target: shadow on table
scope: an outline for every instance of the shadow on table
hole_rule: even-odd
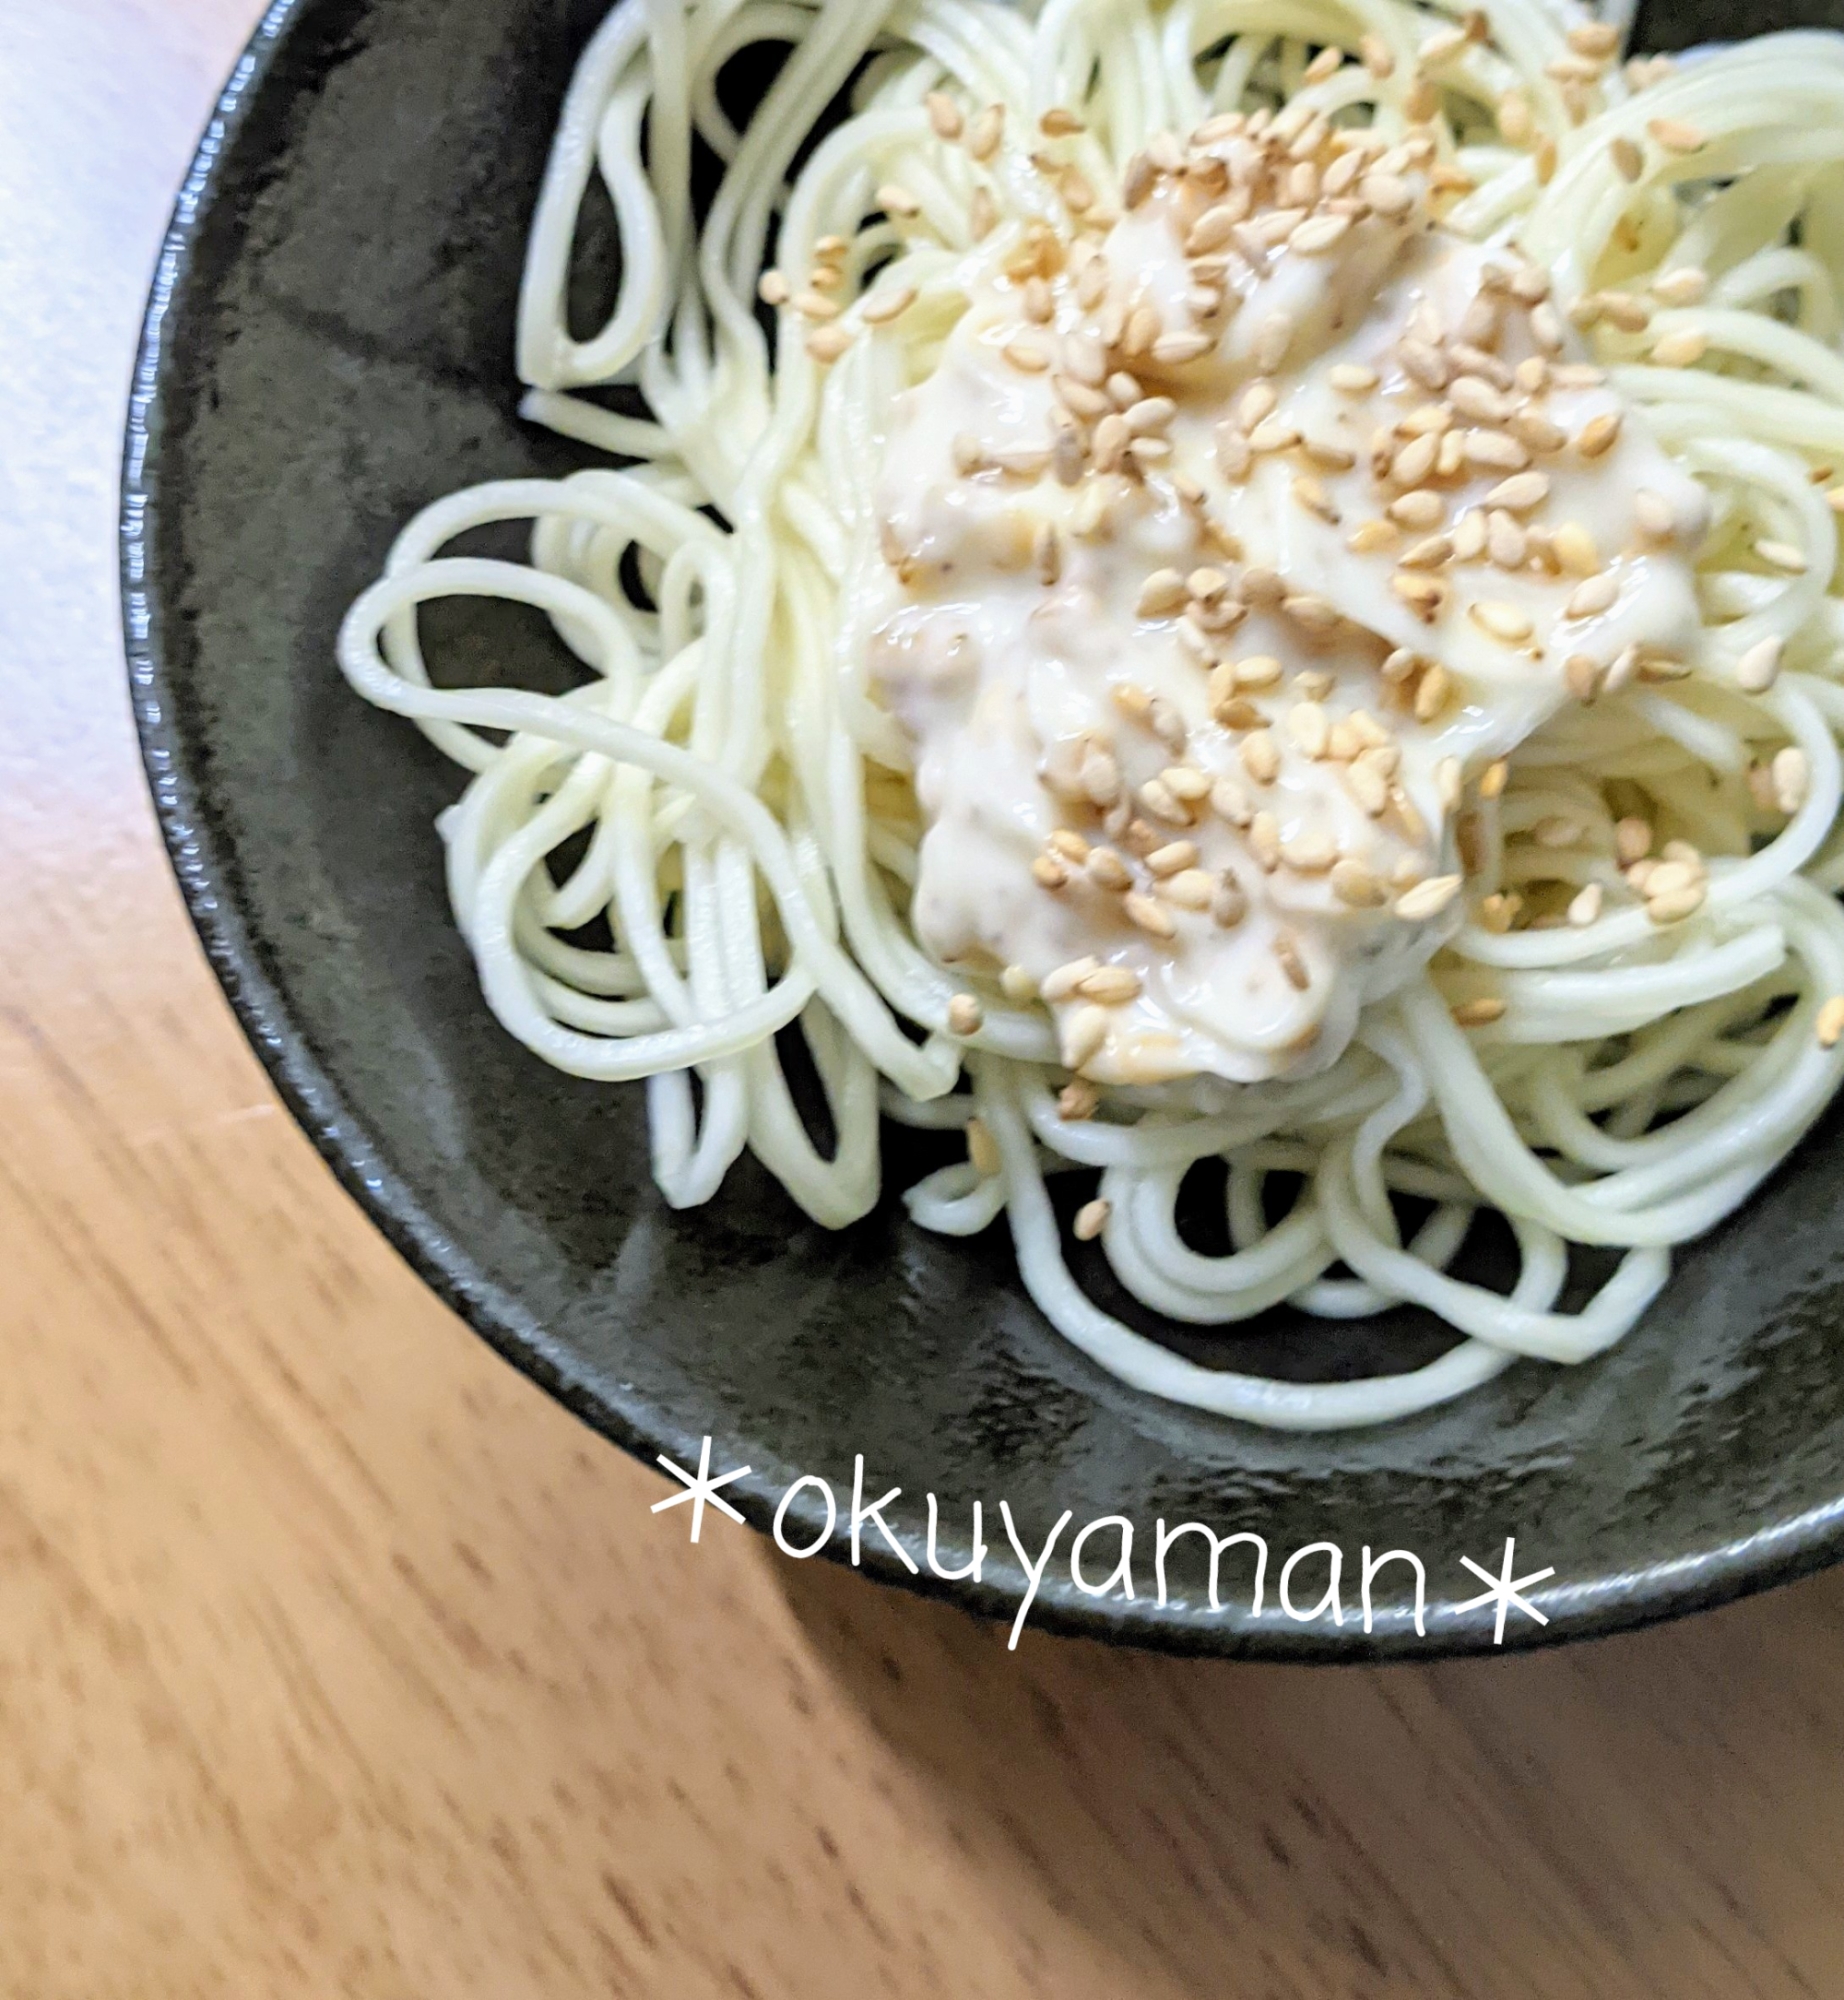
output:
[[[1436,1996],[1805,1994],[1844,1991],[1844,1926],[1833,1879],[1844,1836],[1844,1791],[1834,1783],[1844,1725],[1837,1702],[1844,1575],[1816,1580],[1688,1623],[1548,1653],[1417,1667],[1319,1669],[1176,1660],[1029,1634],[1008,1654],[1004,1631],[816,1562],[797,1566],[763,1553],[821,1663],[923,1782],[923,1794],[1013,1918],[1024,1955],[1034,1926],[1080,1924],[1121,1963],[1084,1992],[1153,1996],[1394,1995]]]

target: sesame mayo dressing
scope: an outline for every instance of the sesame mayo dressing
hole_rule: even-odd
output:
[[[1427,149],[1260,115],[1224,117],[1128,168],[1118,220],[1072,243],[1046,226],[972,295],[931,373],[896,401],[876,493],[880,559],[871,583],[873,685],[908,734],[925,831],[911,913],[919,940],[941,964],[1053,1008],[1065,1061],[1100,1083],[1143,1083],[1196,1073],[1253,1081],[1329,1065],[1349,1042],[1360,1009],[1413,977],[1462,917],[1465,874],[1480,861],[1479,798],[1503,787],[1502,760],[1561,707],[1682,661],[1700,629],[1690,557],[1708,515],[1701,489],[1636,426],[1574,345],[1533,266],[1450,235],[1431,220],[1422,175]]]

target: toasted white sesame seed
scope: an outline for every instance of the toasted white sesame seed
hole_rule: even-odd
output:
[[[1702,359],[1710,347],[1707,335],[1699,329],[1681,328],[1661,336],[1652,347],[1651,360],[1661,367],[1688,367]]]
[[[1619,581],[1611,571],[1603,571],[1586,578],[1578,584],[1565,605],[1564,614],[1567,619],[1580,620],[1601,615],[1611,608],[1619,595]]]
[[[1075,990],[1078,996],[1106,1006],[1124,1005],[1138,997],[1142,989],[1141,975],[1130,967],[1108,964],[1087,973],[1077,982]]]
[[[1101,1051],[1107,1041],[1109,1025],[1105,1010],[1096,1004],[1088,1003],[1076,1008],[1063,1024],[1061,1052],[1065,1066],[1071,1069],[1079,1069]]]
[[[1599,555],[1591,534],[1581,523],[1571,521],[1564,523],[1552,532],[1551,545],[1564,571],[1574,576],[1585,577],[1594,575],[1600,568]]]
[[[1494,996],[1482,996],[1458,1004],[1451,1009],[1451,1017],[1457,1026],[1464,1028],[1488,1025],[1501,1019],[1506,1011],[1506,1002],[1502,998]]]
[[[1122,907],[1130,921],[1150,935],[1168,941],[1176,935],[1176,927],[1170,914],[1154,899],[1138,891],[1131,891],[1123,898]]]
[[[1331,386],[1341,394],[1350,395],[1367,394],[1377,387],[1380,379],[1374,369],[1356,364],[1342,363],[1333,366],[1328,372],[1327,378]]]
[[[1111,1214],[1111,1205],[1107,1199],[1097,1197],[1083,1205],[1077,1212],[1072,1225],[1073,1234],[1078,1241],[1087,1242],[1097,1239],[1106,1227]]]
[[[1789,815],[1797,812],[1806,801],[1810,784],[1810,769],[1806,753],[1797,746],[1786,746],[1776,753],[1770,766],[1775,801],[1780,811]]]
[[[1642,149],[1627,135],[1619,135],[1610,141],[1609,152],[1613,165],[1621,177],[1630,183],[1639,181],[1644,169]]]
[[[1530,639],[1534,630],[1531,618],[1517,606],[1498,600],[1483,599],[1468,605],[1468,616],[1477,627],[1495,639],[1507,644],[1522,644]]]
[[[1448,907],[1460,890],[1463,878],[1456,873],[1428,878],[1403,892],[1396,900],[1393,913],[1407,921],[1422,921],[1436,916]]]
[[[931,126],[937,136],[945,141],[953,141],[959,138],[964,128],[964,122],[959,108],[952,99],[939,92],[932,92],[924,99]]]
[[[1833,995],[1821,1007],[1816,1018],[1816,1034],[1820,1045],[1828,1049],[1834,1047],[1844,1035],[1844,995]]]
[[[1683,266],[1653,280],[1650,288],[1654,296],[1670,307],[1684,307],[1699,304],[1709,291],[1710,281],[1708,272],[1697,266]]]
[[[820,326],[807,336],[805,347],[811,358],[823,365],[829,365],[839,359],[851,344],[851,335],[847,330],[837,326]]]
[[[1747,649],[1737,661],[1735,676],[1737,685],[1748,693],[1762,693],[1771,687],[1778,676],[1784,642],[1777,636],[1769,636]]]
[[[983,1023],[983,1010],[976,996],[966,993],[957,993],[950,999],[947,1015],[949,1028],[956,1036],[967,1037],[978,1033]]]
[[[1583,427],[1576,440],[1577,451],[1585,459],[1593,459],[1604,455],[1618,439],[1622,422],[1622,412],[1615,410],[1602,413],[1590,419]]]
[[[1656,143],[1667,152],[1681,155],[1699,151],[1707,142],[1706,135],[1696,126],[1684,120],[1672,118],[1653,118],[1647,122],[1647,131]]]
[[[1789,574],[1804,574],[1809,566],[1805,554],[1793,545],[1775,540],[1765,540],[1754,543],[1754,553],[1759,559],[1773,568]]]
[[[1541,505],[1548,496],[1550,482],[1545,474],[1526,470],[1502,481],[1484,497],[1488,508],[1501,508],[1513,513],[1529,512]]]

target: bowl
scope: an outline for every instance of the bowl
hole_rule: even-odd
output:
[[[642,1457],[749,1470],[722,1492],[785,1541],[999,1617],[1171,1650],[1321,1660],[1433,1655],[1582,1637],[1698,1608],[1823,1565],[1844,1545],[1844,1238],[1835,1221],[1844,1121],[1830,1116],[1741,1214],[1680,1255],[1665,1294],[1611,1355],[1570,1371],[1524,1363],[1452,1406],[1375,1431],[1271,1435],[1124,1389],[1059,1339],[1023,1295],[1003,1226],[965,1242],[911,1227],[896,1192],[940,1156],[926,1136],[891,1132],[882,1205],[842,1235],[815,1228],[747,1161],[707,1209],[673,1213],[650,1182],[643,1094],[554,1074],[494,1024],[448,912],[434,821],[458,777],[412,728],[357,701],[334,667],[334,631],[408,516],[439,494],[489,477],[563,475],[590,455],[519,421],[511,340],[523,240],[562,93],[605,0],[275,0],[217,107],[162,252],[135,383],[125,470],[125,604],[134,702],[166,842],[211,962],[282,1095],[346,1187],[431,1285],[504,1355],[611,1440]],[[1247,1331],[1169,1336],[1197,1359],[1284,1374],[1349,1376],[1426,1359],[1444,1336],[1408,1313],[1354,1327],[1276,1316]],[[537,621],[509,606],[432,611],[453,672],[519,678],[553,671]],[[1201,1536],[1176,1540],[1158,1588],[1158,1523],[1261,1535],[1268,1587],[1254,1608],[1248,1542],[1226,1552],[1216,1609]],[[938,1565],[967,1565],[977,1500],[990,1550],[976,1578],[947,1582],[925,1560],[929,1494],[939,1506]],[[1475,1600],[1511,1541],[1535,1616]],[[1419,1630],[1408,1563],[1382,1571],[1363,1614],[1363,1552],[1413,1551],[1427,1575]],[[902,1493],[853,1537],[851,1499],[856,1467],[865,1497]],[[1721,16],[1674,10],[1667,41],[1719,31]],[[1342,1558],[1341,1623],[1317,1605],[1333,1558]],[[1067,1561],[1074,1533],[1101,1519],[1079,1579]],[[1132,1597],[1107,1578],[1132,1527]],[[1053,1556],[1031,1580],[1005,1523],[1032,1564],[1064,1515]]]

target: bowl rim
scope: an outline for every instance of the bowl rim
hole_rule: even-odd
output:
[[[226,186],[225,161],[288,36],[319,0],[271,0],[212,107],[162,240],[136,350],[126,422],[120,485],[120,576],[127,670],[137,738],[163,841],[193,927],[236,1019],[286,1108],[358,1207],[427,1286],[497,1353],[602,1436],[651,1468],[662,1452],[696,1458],[698,1440],[596,1391],[511,1294],[487,1280],[392,1168],[364,1118],[321,1064],[285,993],[266,975],[259,950],[260,916],[241,902],[227,846],[210,823],[208,789],[188,761],[149,563],[162,486],[163,380],[170,354],[166,325],[187,294],[200,231]],[[1548,1624],[1522,1623],[1495,1644],[1490,1617],[1432,1626],[1451,1601],[1429,1599],[1430,1631],[1280,1626],[1151,1602],[1037,1597],[1029,1616],[1033,1628],[1176,1655],[1346,1666],[1528,1651],[1662,1623],[1788,1583],[1844,1559],[1844,1492],[1837,1497],[1709,1547],[1537,1594]],[[1002,1622],[1016,1615],[1020,1595],[1010,1587],[916,1575],[876,1540],[857,1566],[875,1580]],[[724,1488],[756,1532],[767,1534],[780,1493],[754,1475]],[[818,1553],[842,1565],[852,1559],[842,1527],[826,1538]],[[792,1507],[788,1516],[802,1532],[823,1527],[824,1515]]]

